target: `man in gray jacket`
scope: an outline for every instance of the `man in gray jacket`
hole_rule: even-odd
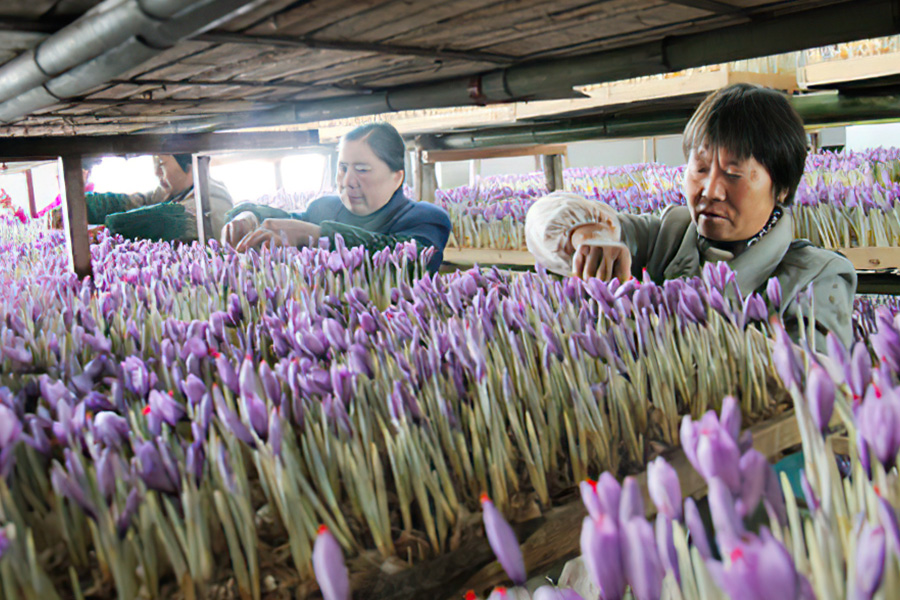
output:
[[[159,187],[148,193],[122,194],[111,193],[86,195],[89,224],[105,224],[111,233],[120,233],[126,237],[183,241],[188,242],[197,239],[197,219],[191,154],[153,156]],[[218,239],[225,224],[225,215],[233,206],[231,196],[222,183],[209,178],[210,239]]]
[[[688,161],[683,188],[687,206],[670,206],[661,216],[620,214],[612,221],[606,211],[590,206],[597,203],[577,198],[561,201],[550,196],[536,202],[526,218],[526,240],[537,260],[558,272],[570,263],[569,273],[582,277],[626,278],[646,272],[655,281],[700,275],[703,263],[725,261],[734,272],[742,294],[764,291],[770,277],[778,278],[782,291],[781,313],[787,330],[796,341],[805,333],[808,309],[799,314],[800,292],[812,287],[816,349],[824,351],[827,332],[834,332],[846,346],[852,342],[852,307],[857,281],[854,265],[838,253],[815,247],[805,240],[794,240],[790,206],[803,172],[806,155],[806,136],[801,120],[781,93],[748,84],[736,84],[713,93],[700,105],[684,131],[684,152]]]

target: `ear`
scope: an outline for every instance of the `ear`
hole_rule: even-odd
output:
[[[392,179],[394,183],[395,190],[400,188],[405,178],[405,170],[401,169],[400,171],[392,172]]]
[[[788,189],[784,189],[779,192],[775,195],[775,200],[777,204],[782,204],[786,199],[788,195]]]

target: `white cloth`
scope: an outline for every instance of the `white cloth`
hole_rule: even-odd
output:
[[[526,245],[538,263],[548,270],[563,275],[571,275],[573,270],[573,254],[566,251],[571,233],[576,227],[587,224],[598,224],[602,226],[584,245],[614,245],[621,240],[621,230],[616,211],[604,202],[588,200],[579,195],[566,192],[554,192],[537,200],[531,207],[526,215],[525,228]]]

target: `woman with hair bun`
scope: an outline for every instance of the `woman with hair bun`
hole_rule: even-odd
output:
[[[396,129],[388,123],[373,123],[358,127],[345,135],[340,142],[336,181],[338,194],[314,199],[303,213],[288,213],[275,208],[246,203],[237,206],[228,213],[229,221],[222,234],[222,241],[241,251],[267,244],[303,246],[340,233],[348,246],[363,245],[373,251],[405,241],[415,240],[420,248],[433,247],[436,251],[428,266],[433,273],[440,266],[451,227],[449,217],[443,209],[430,203],[410,201],[403,193],[405,144]]]

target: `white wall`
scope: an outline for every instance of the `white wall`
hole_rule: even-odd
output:
[[[845,147],[847,150],[862,151],[870,148],[885,147],[896,147],[900,146],[900,123],[888,123],[886,124],[862,125],[850,126],[846,127],[846,143]]]

